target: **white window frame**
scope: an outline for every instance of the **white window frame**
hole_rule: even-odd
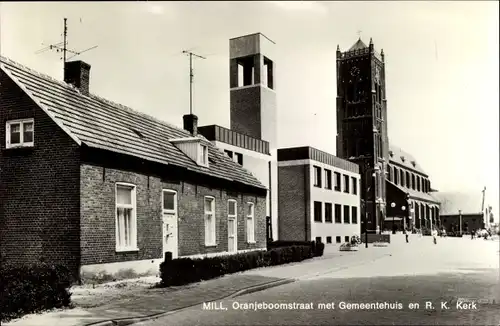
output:
[[[34,146],[34,132],[35,128],[34,123],[34,119],[32,118],[27,118],[29,119],[24,119],[10,120],[6,122],[6,148],[32,147]],[[20,124],[20,143],[12,144],[11,143],[11,126],[14,124]],[[24,125],[30,123],[33,125],[33,130],[32,132],[33,136],[33,140],[30,142],[24,142]]]
[[[216,246],[216,225],[215,204],[215,197],[209,196],[205,196],[203,199],[204,218],[205,232],[205,246]],[[212,202],[211,206],[211,211],[207,212],[205,209],[205,201],[209,198]],[[211,215],[212,220],[212,224],[210,226],[207,222],[207,215]],[[209,234],[211,234],[212,240],[213,241],[208,241],[210,237]]]
[[[122,183],[120,182],[115,184],[115,234],[116,252],[121,252],[138,251],[139,249],[137,245],[137,216],[136,193],[136,185],[127,183]],[[131,216],[131,225],[130,236],[132,240],[130,246],[123,246],[118,243],[119,236],[118,215],[117,211],[119,207],[132,209]],[[131,205],[118,204],[118,195],[117,197],[119,187],[124,187],[131,188]]]
[[[228,202],[228,209],[227,213],[228,217],[228,222],[230,218],[231,219],[234,221],[235,230],[234,234],[235,248],[236,250],[234,251],[237,251],[238,237],[237,238],[238,232],[238,224],[237,226],[238,221],[237,217],[238,213],[238,205],[237,201],[233,199],[229,199]],[[230,208],[229,210],[230,204],[230,203],[234,203],[234,214],[230,214]],[[229,227],[229,222],[228,225]]]
[[[198,155],[198,164],[202,166],[208,166],[208,145],[204,144],[199,144]]]
[[[247,209],[249,204],[251,208],[251,210],[250,215],[247,210],[246,212],[246,229],[247,243],[256,243],[255,238],[255,203],[251,202],[247,202],[247,208],[246,206]]]
[[[169,189],[162,189],[162,213],[165,214],[176,214],[177,216],[177,191]],[[174,195],[174,208],[172,209],[165,209],[164,204],[164,197],[166,193]]]

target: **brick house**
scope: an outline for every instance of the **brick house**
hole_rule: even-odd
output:
[[[90,65],[80,61],[66,62],[64,83],[44,75],[0,56],[0,120],[4,127],[0,132],[0,252],[3,260],[15,262],[29,262],[40,260],[63,263],[71,267],[76,274],[103,272],[112,274],[125,269],[142,273],[156,271],[166,252],[172,252],[174,257],[212,255],[262,249],[266,246],[266,188],[249,172],[236,163],[197,132],[197,116],[184,115],[184,130],[89,93]]]

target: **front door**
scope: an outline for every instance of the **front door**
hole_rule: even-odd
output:
[[[231,199],[228,203],[228,251],[231,252],[236,252],[237,250],[237,202]]]
[[[162,231],[163,243],[163,258],[165,258],[165,252],[172,252],[172,258],[174,259],[178,257],[178,227],[177,204],[177,194],[175,191],[167,190],[163,190],[162,201]]]

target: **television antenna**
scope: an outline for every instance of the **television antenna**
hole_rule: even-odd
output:
[[[194,76],[193,70],[193,66],[192,61],[193,61],[193,57],[202,59],[206,59],[206,57],[201,56],[194,53],[190,51],[186,50],[182,51],[182,53],[189,55],[189,60],[190,80],[190,114],[192,114],[192,106],[193,100],[192,91]]]
[[[54,50],[58,53],[62,53],[60,60],[63,60],[64,68],[64,72],[65,70],[66,62],[70,59],[74,57],[98,47],[97,45],[83,50],[79,51],[72,50],[67,48],[67,30],[68,32],[67,23],[67,18],[64,18],[63,41],[58,43],[51,44],[35,52],[35,54],[39,54],[43,53],[47,51]],[[68,53],[74,54],[67,59]],[[81,18],[80,21],[81,23]]]

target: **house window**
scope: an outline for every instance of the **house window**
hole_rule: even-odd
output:
[[[175,213],[176,211],[176,192],[174,191],[168,190],[164,190],[163,193],[163,212],[166,213]]]
[[[339,204],[335,204],[335,223],[341,223],[341,205]]]
[[[341,243],[341,236],[336,236],[336,243]]]
[[[421,182],[420,184],[421,179],[420,176],[417,176],[416,180],[417,182],[417,191],[421,191]]]
[[[331,244],[332,242],[332,237],[331,236],[327,236],[326,239],[327,244]]]
[[[21,147],[32,147],[34,144],[34,119],[25,119],[21,120],[12,120],[6,122],[6,148]]]
[[[247,202],[247,215],[246,213],[247,221],[247,242],[250,243],[254,243],[255,241],[255,227],[254,210],[255,208],[254,203],[249,202],[248,204]]]
[[[228,150],[224,150],[224,151],[228,157],[233,158],[233,152]]]
[[[334,189],[337,191],[341,191],[341,174],[337,172],[334,172],[335,178],[335,182]]]
[[[322,222],[322,203],[320,202],[315,201],[314,204],[314,221],[318,222]]]
[[[352,224],[357,224],[357,208],[358,207],[354,206],[352,208],[351,206],[352,213],[351,211],[351,216]]]
[[[332,189],[332,174],[331,170],[325,169],[325,189]]]
[[[316,237],[316,243],[321,243],[322,239],[321,237]]]
[[[345,193],[349,193],[349,189],[350,185],[349,184],[349,180],[350,180],[348,175],[344,175],[344,191]]]
[[[240,153],[236,153],[235,151],[234,155],[235,155],[234,161],[241,165],[243,165],[243,155]]]
[[[333,223],[332,222],[332,204],[330,203],[325,203],[325,222]]]
[[[134,185],[122,184],[116,184],[115,194],[116,196],[115,200],[116,210],[116,230],[115,234],[116,238],[116,251],[126,251],[137,250],[137,232],[136,209],[136,188]]]
[[[314,186],[317,187],[321,187],[321,168],[317,166],[314,166]]]
[[[212,246],[216,245],[216,237],[215,214],[215,199],[212,197],[204,197],[204,208],[205,230],[205,246]]]
[[[349,206],[345,205],[344,206],[344,223],[349,224],[350,222],[350,210]]]
[[[352,185],[352,194],[357,195],[357,184],[356,179],[355,177],[351,177]]]
[[[200,144],[199,149],[199,157],[198,159],[199,165],[207,166],[208,164],[208,147],[209,146]]]
[[[349,241],[349,236],[345,236],[345,242],[349,242],[350,240]]]

